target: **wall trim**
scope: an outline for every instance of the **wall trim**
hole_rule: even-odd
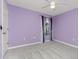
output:
[[[36,43],[32,43],[21,45],[12,47],[8,47],[8,49],[14,49],[22,47],[29,46],[42,43],[43,42],[34,42]]]
[[[7,48],[10,49],[14,49],[22,47],[29,46],[42,43],[43,42],[34,42],[36,43],[31,43],[22,45],[11,47]],[[54,39],[54,41],[64,44],[71,47],[78,48],[77,46],[71,44],[61,41]],[[46,42],[49,42],[49,40],[46,40]]]
[[[54,41],[58,42],[63,44],[74,48],[78,48],[78,46],[73,45],[62,41],[54,39]]]

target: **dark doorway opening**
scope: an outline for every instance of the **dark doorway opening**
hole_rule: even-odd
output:
[[[42,16],[42,26],[43,38],[43,43],[47,41],[52,41],[52,18],[48,17],[46,17]]]

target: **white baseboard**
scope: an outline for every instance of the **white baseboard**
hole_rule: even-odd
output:
[[[78,48],[77,46],[71,44],[61,41],[55,39],[54,41],[64,44],[71,47]]]
[[[27,46],[33,45],[41,43],[42,42],[34,42],[36,43],[31,43],[18,46],[10,47],[7,49],[14,49],[22,47]]]
[[[36,42],[34,43],[26,44],[18,46],[10,47],[7,49],[14,49],[26,46],[28,46],[38,44],[43,42]],[[65,43],[65,42],[54,39],[54,41],[64,44],[71,47],[78,48],[77,46],[67,43]],[[46,40],[47,43],[49,40]]]

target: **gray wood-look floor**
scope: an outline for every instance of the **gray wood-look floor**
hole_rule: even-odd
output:
[[[4,58],[5,59],[78,59],[78,49],[76,48],[70,47],[57,42],[53,41],[51,42],[50,42],[42,44],[38,44],[24,47],[14,49],[8,50]]]

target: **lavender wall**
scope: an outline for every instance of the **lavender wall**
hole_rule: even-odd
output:
[[[21,45],[30,43],[39,42],[40,42],[42,37],[41,33],[42,35],[41,30],[42,32],[41,25],[41,21],[42,23],[41,17],[39,13],[35,12],[25,9],[17,7],[10,5],[8,5],[9,13],[9,47],[11,47]],[[25,37],[25,41],[24,39]]]
[[[17,7],[10,5],[8,5],[9,15],[9,47],[10,47],[26,44],[36,42],[40,42],[42,39],[42,27],[41,29],[42,23],[41,16],[40,16],[41,14],[30,10]],[[54,39],[62,41],[67,43],[72,44],[77,46],[78,42],[77,44],[78,40],[77,35],[77,23],[78,19],[76,18],[78,18],[78,14],[76,13],[78,13],[77,9],[75,9],[73,10],[60,15],[53,17],[53,24],[54,28],[53,26],[54,32],[53,30],[54,36],[51,36],[55,38]]]
[[[77,47],[78,43],[78,33],[77,35],[78,31],[78,26],[77,28],[78,24],[78,9],[73,9],[75,10],[72,10],[63,14],[53,17],[54,33],[54,39],[65,42],[71,44],[76,45]]]

